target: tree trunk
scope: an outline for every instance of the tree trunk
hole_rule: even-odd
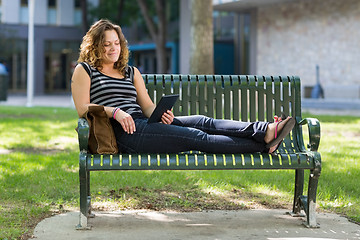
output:
[[[190,73],[193,74],[214,74],[214,62],[213,58],[214,50],[213,27],[213,20],[212,13],[213,11],[212,0],[191,0],[191,7],[192,11],[191,18],[191,40]]]
[[[150,33],[152,39],[156,45],[156,49],[157,73],[167,73],[166,49],[166,37],[167,33],[166,32],[167,24],[165,12],[166,3],[165,0],[156,0],[156,11],[158,19],[157,25],[156,26],[153,20],[149,14],[148,7],[144,0],[137,0],[139,6],[143,15],[148,29]]]
[[[82,13],[82,30],[84,35],[88,30],[89,27],[87,17],[88,13],[87,15],[87,0],[80,0],[80,5]]]
[[[166,5],[165,0],[156,0],[156,10],[159,21],[158,24],[158,34],[156,42],[156,53],[158,61],[157,68],[157,72],[160,73],[167,73],[168,68],[167,70],[166,51],[166,40],[167,30],[166,32],[167,24],[165,12]]]
[[[121,21],[124,7],[124,4],[125,0],[120,0],[118,4],[117,24],[121,25]]]

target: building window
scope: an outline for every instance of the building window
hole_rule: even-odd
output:
[[[1,18],[2,14],[2,0],[0,0],[0,24],[2,21],[2,16]]]
[[[63,92],[70,92],[70,80],[74,70],[77,63],[78,53],[80,42],[74,41],[45,41],[45,77],[44,88],[46,93]]]
[[[28,24],[29,17],[28,4],[28,0],[21,0],[20,11],[20,23],[24,24]]]
[[[55,0],[48,0],[48,10],[47,17],[49,26],[50,25],[56,25],[57,21],[57,9],[56,5],[57,1]]]
[[[215,40],[233,39],[234,37],[234,26],[235,28],[234,21],[234,15],[233,13],[223,12],[214,11],[213,13],[214,25],[214,34]]]
[[[82,12],[81,7],[80,0],[75,0],[74,13],[74,24],[77,25],[81,25],[82,21]]]
[[[27,76],[27,41],[20,39],[7,39],[5,43],[0,41],[0,47],[2,50],[1,56],[5,61],[8,68],[9,76],[9,91],[13,93],[26,92]]]

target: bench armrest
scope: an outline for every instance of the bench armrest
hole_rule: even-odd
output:
[[[79,118],[78,121],[78,128],[77,128],[79,144],[80,152],[83,151],[87,152],[88,150],[88,146],[89,130],[89,126],[87,120],[84,118]]]
[[[320,122],[315,118],[304,118],[306,119],[302,119],[299,123],[299,125],[303,125],[307,124],[308,126],[309,138],[309,142],[307,146],[310,151],[318,151],[319,146],[320,142]]]

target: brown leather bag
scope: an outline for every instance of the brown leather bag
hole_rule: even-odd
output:
[[[88,148],[90,153],[95,154],[114,154],[118,152],[118,150],[115,135],[112,126],[108,117],[104,109],[104,106],[89,106],[87,112],[83,116],[87,121],[89,125],[89,133]]]

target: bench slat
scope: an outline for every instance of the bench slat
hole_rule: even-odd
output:
[[[241,114],[241,121],[248,121],[248,85],[246,76],[241,76],[240,79],[240,90],[241,108],[240,110]]]
[[[215,118],[215,110],[214,103],[215,99],[214,88],[214,83],[213,79],[206,79],[206,90],[207,100],[206,98],[207,106],[207,116]]]
[[[232,76],[232,80],[233,104],[233,119],[236,120],[240,120],[240,89],[240,77],[238,76]]]
[[[183,78],[181,84],[181,96],[182,100],[181,104],[182,108],[182,112],[179,114],[183,116],[185,115],[188,115],[190,112],[189,104],[190,100],[189,96],[189,92],[190,86],[189,88],[190,83],[188,78]]]
[[[282,80],[282,93],[283,93],[281,97],[282,97],[283,107],[283,111],[288,117],[290,114],[290,105],[292,101],[291,102],[291,97],[289,88],[291,85],[288,78],[287,77],[283,77]]]
[[[190,114],[192,115],[196,115],[198,114],[197,103],[198,103],[197,98],[197,94],[198,82],[196,76],[192,76],[194,75],[190,76],[190,80],[189,84],[190,90],[189,94],[190,110]]]
[[[198,81],[199,81],[198,86],[199,98],[198,102],[199,106],[199,114],[204,115],[208,114],[206,110],[208,109],[207,105],[208,105],[206,98],[206,82],[204,78],[199,78]]]
[[[266,87],[265,91],[266,97],[266,121],[273,121],[274,112],[273,111],[273,94],[272,90],[273,86],[272,78],[269,76],[267,76],[266,79]]]
[[[224,110],[224,115],[223,115],[225,119],[233,119],[232,117],[231,106],[232,108],[231,101],[231,94],[232,96],[231,89],[231,83],[230,76],[223,76],[222,79],[223,89],[224,101],[224,105],[223,112]]]
[[[253,121],[257,121],[257,116],[256,118],[257,112],[257,103],[256,99],[257,85],[256,81],[255,76],[248,76],[248,84],[249,84],[248,88],[249,96],[248,100],[249,110],[249,116],[248,121],[255,122]]]
[[[288,154],[282,154],[274,155],[255,153],[253,154],[169,154],[132,154],[100,155],[96,154],[94,155],[88,154],[87,163],[87,168],[89,171],[104,170],[174,170],[178,169],[197,170],[232,169],[310,169],[314,167],[307,159],[307,155],[294,153]]]
[[[263,77],[261,77],[257,76],[257,87],[258,85],[257,92],[257,103],[258,105],[257,109],[258,121],[264,121],[265,119],[265,81]]]
[[[180,77],[182,77],[178,75],[174,75],[172,76],[173,82],[172,84],[173,88],[173,94],[179,94],[179,98],[175,104],[173,108],[173,111],[175,116],[179,116],[180,114],[181,99],[180,90]]]
[[[274,115],[276,115],[280,116],[281,112],[282,112],[281,105],[282,105],[280,97],[281,95],[281,81],[279,76],[274,76],[273,79],[273,91],[272,98],[274,101],[274,107],[275,107],[274,111]]]

